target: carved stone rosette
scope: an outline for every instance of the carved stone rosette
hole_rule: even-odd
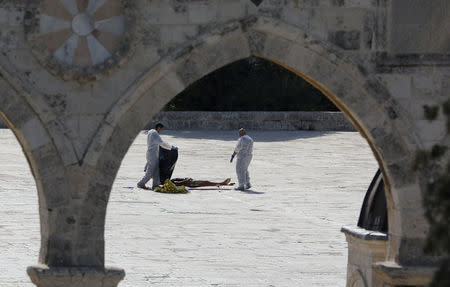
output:
[[[28,5],[25,16],[25,32],[33,53],[40,63],[53,74],[61,77],[65,80],[72,80],[83,82],[96,80],[120,66],[133,50],[133,35],[134,19],[130,0],[40,0],[32,2]]]

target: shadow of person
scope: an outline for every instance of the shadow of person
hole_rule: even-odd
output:
[[[264,192],[259,192],[251,190],[245,190],[241,191],[242,193],[253,194],[264,194]]]

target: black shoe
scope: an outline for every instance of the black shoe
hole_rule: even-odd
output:
[[[137,187],[143,189],[147,190],[151,190],[152,189],[144,185],[137,184]]]

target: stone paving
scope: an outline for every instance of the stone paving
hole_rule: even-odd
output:
[[[195,190],[185,195],[160,194],[132,188],[142,175],[145,158],[145,134],[139,135],[124,159],[113,187],[106,222],[106,264],[125,268],[127,275],[120,287],[166,286],[345,286],[347,251],[344,235],[339,232],[341,225],[355,225],[366,189],[377,168],[377,164],[367,143],[355,132],[299,132],[249,132],[255,141],[254,159],[250,167],[250,173],[254,187],[250,191],[242,192],[231,190]],[[31,286],[24,269],[37,261],[39,246],[39,225],[35,185],[26,161],[16,140],[9,130],[0,130],[0,215],[3,220],[0,224],[0,287]],[[236,132],[191,132],[169,131],[162,136],[167,142],[180,147],[179,157],[174,176],[213,180],[222,180],[229,176],[236,182],[234,170],[229,161],[236,139]]]

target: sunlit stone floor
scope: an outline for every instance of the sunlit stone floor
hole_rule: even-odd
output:
[[[145,135],[139,135],[124,159],[113,187],[106,222],[106,264],[125,268],[127,275],[120,287],[167,286],[345,286],[347,250],[344,235],[339,232],[341,225],[355,225],[366,189],[377,168],[377,164],[367,144],[358,133],[344,132],[299,132],[249,132],[255,141],[253,161],[249,169],[254,187],[245,193],[232,190],[195,190],[185,195],[160,194],[132,188],[143,174],[145,159]],[[26,161],[16,140],[9,130],[0,130],[0,218],[0,287],[23,286],[32,287],[24,269],[37,261],[39,245],[39,228],[36,189]],[[229,177],[236,181],[233,165],[228,162],[236,141],[236,131],[193,132],[169,131],[162,136],[168,142],[179,147],[179,159],[174,173],[174,177],[191,177],[196,179],[219,180]]]

